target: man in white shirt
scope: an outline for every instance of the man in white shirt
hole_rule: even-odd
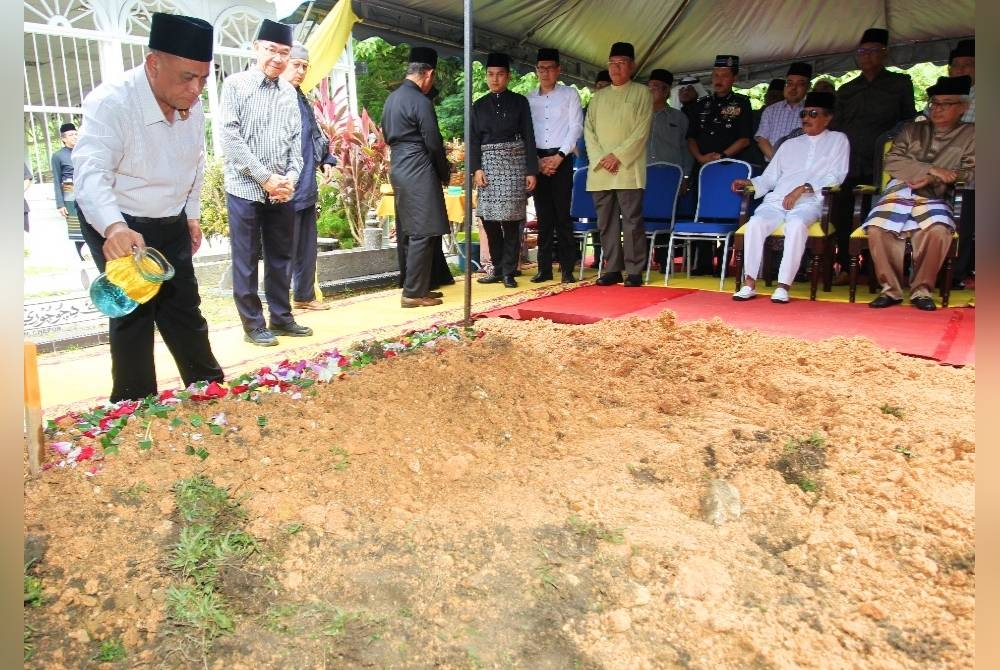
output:
[[[849,168],[849,141],[843,133],[826,130],[832,119],[835,99],[831,93],[814,93],[807,94],[800,115],[804,135],[783,142],[763,173],[752,179],[735,179],[730,187],[735,193],[752,186],[756,198],[764,196],[763,202],[748,222],[744,236],[745,270],[745,284],[732,296],[735,301],[745,301],[756,297],[755,284],[761,265],[765,238],[784,222],[785,242],[778,277],[778,286],[770,298],[774,303],[789,303],[788,291],[798,270],[806,244],[808,227],[821,215],[821,189],[842,183]]]
[[[583,114],[579,96],[575,89],[556,83],[561,73],[558,49],[542,48],[538,50],[536,69],[540,87],[528,94],[539,165],[534,201],[538,224],[538,271],[531,281],[537,283],[552,280],[553,238],[558,237],[558,250],[562,284],[576,282],[573,272],[576,260],[576,245],[573,240],[570,212],[573,172],[573,160],[567,156],[572,153],[582,132]]]
[[[201,244],[200,197],[204,166],[204,114],[199,98],[207,79],[212,58],[213,32],[210,24],[200,19],[171,14],[153,13],[146,60],[117,80],[102,83],[84,99],[79,139],[72,156],[80,226],[98,269],[103,272],[106,262],[133,254],[133,248],[154,247],[174,266],[174,278],[164,282],[156,296],[127,315],[109,320],[113,386],[110,401],[138,400],[157,393],[153,351],[155,325],[174,358],[185,386],[202,381],[223,381],[224,375],[210,348],[207,323],[199,309],[200,299],[191,257]]]
[[[812,75],[812,66],[805,62],[793,62],[789,67],[786,75],[783,92],[783,100],[768,105],[763,111],[758,129],[754,138],[766,161],[771,160],[781,139],[801,127],[799,113],[803,107],[803,101],[809,89]]]

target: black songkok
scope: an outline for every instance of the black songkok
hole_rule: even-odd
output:
[[[212,62],[213,40],[213,30],[211,24],[201,19],[175,14],[155,12],[152,16],[148,47],[153,50],[200,62]]]

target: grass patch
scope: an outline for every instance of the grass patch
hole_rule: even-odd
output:
[[[624,527],[609,528],[601,523],[587,521],[574,514],[569,517],[567,524],[573,533],[582,538],[591,538],[615,544],[622,544],[624,541]]]
[[[168,617],[177,625],[193,629],[204,653],[215,638],[234,629],[234,618],[219,589],[219,574],[227,567],[239,568],[259,548],[256,539],[241,528],[247,516],[238,501],[232,499],[227,490],[213,484],[209,478],[200,475],[177,481],[174,486],[175,500],[179,514],[184,522],[180,530],[177,544],[173,548],[169,563],[178,583],[168,586],[167,597]]]
[[[901,407],[893,406],[888,404],[884,404],[879,408],[883,414],[891,415],[899,419],[904,419],[904,414]]]
[[[24,595],[23,606],[37,607],[44,603],[42,581],[39,577],[28,572],[31,566],[31,562],[24,565]]]
[[[797,485],[803,491],[808,493],[819,492],[821,488],[820,474],[826,465],[826,447],[824,438],[817,433],[813,433],[810,437],[802,440],[792,439],[785,446],[781,456],[771,465],[781,473],[786,483]]]
[[[98,663],[109,662],[115,662],[123,660],[126,656],[126,650],[122,641],[117,638],[110,638],[102,642],[97,653],[91,659]]]

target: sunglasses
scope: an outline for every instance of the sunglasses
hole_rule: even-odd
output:
[[[821,110],[815,109],[811,109],[807,110],[801,110],[798,115],[803,119],[807,117],[812,118],[817,118],[821,114]]]
[[[877,48],[874,47],[870,48],[858,48],[855,53],[860,56],[869,55],[873,55],[881,53],[887,50],[883,47],[879,47]]]

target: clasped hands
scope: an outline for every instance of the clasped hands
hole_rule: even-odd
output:
[[[271,201],[275,203],[284,203],[289,201],[294,193],[295,185],[289,177],[283,175],[273,174],[262,184],[262,187],[268,195]]]
[[[958,172],[956,171],[932,166],[928,170],[926,175],[919,179],[908,183],[908,186],[912,189],[919,189],[935,183],[953,184],[958,178]]]
[[[488,182],[486,178],[485,173],[481,168],[475,172],[473,177],[474,185],[478,188],[482,188],[487,186]],[[526,175],[525,178],[526,191],[531,192],[535,189],[537,178],[533,175]]]

